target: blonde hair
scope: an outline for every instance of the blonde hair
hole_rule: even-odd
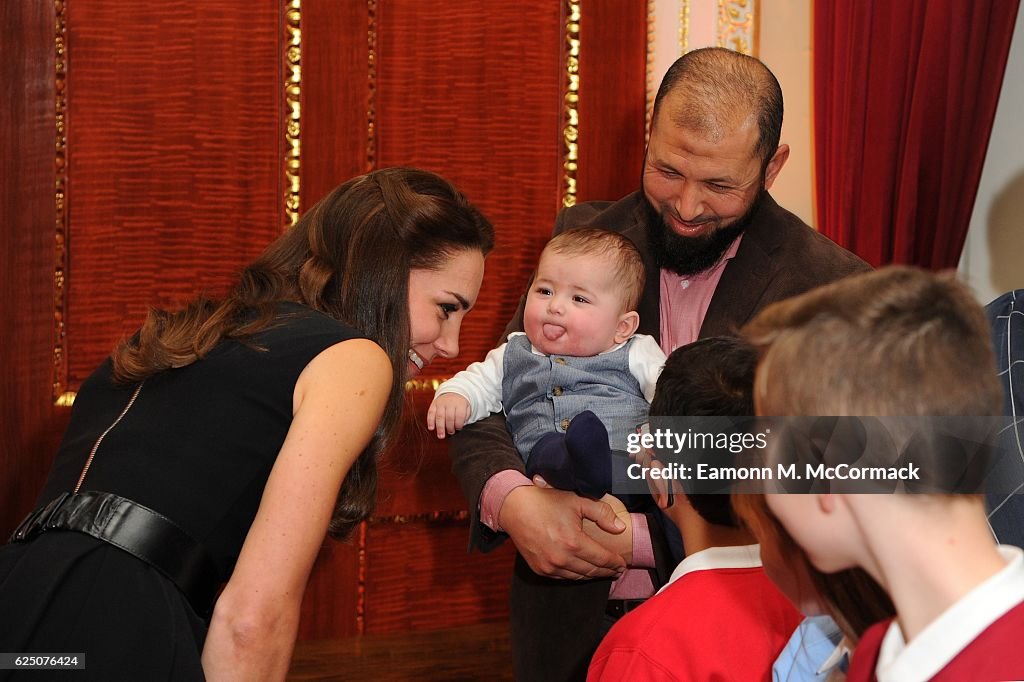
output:
[[[610,258],[616,279],[621,283],[623,293],[624,312],[636,310],[643,292],[646,274],[642,257],[633,242],[619,233],[595,227],[581,227],[562,232],[551,239],[545,247],[545,251],[571,256],[588,255]]]
[[[814,567],[807,555],[769,509],[763,494],[734,493],[731,497],[732,506],[741,523],[756,537],[761,546],[785,558],[792,571],[797,574],[805,570],[813,588],[813,596],[824,610],[836,621],[843,633],[855,644],[867,628],[875,623],[895,615],[895,608],[885,591],[867,572],[860,568],[850,568],[831,574],[825,574]]]

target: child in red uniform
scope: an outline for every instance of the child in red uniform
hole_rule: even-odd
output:
[[[772,665],[802,617],[769,579],[761,566],[758,546],[750,533],[740,527],[727,494],[678,495],[670,506],[665,495],[655,495],[659,503],[680,529],[687,555],[673,573],[669,583],[659,593],[618,621],[602,642],[591,662],[587,680],[771,680]],[[651,406],[651,416],[744,416],[752,413],[751,392],[756,355],[741,341],[730,338],[708,338],[680,348],[671,354],[659,379]]]
[[[864,634],[854,654],[847,681],[986,680],[1024,679],[1024,649],[1019,645],[1024,628],[1024,559],[1019,549],[994,544],[981,495],[926,495],[892,494],[836,495],[768,495],[768,505],[821,571],[832,572],[860,565],[886,589],[896,607],[896,619],[877,624]],[[758,414],[784,415],[968,416],[1001,414],[1002,394],[996,375],[985,316],[969,291],[952,277],[897,266],[850,278],[767,308],[745,330],[745,335],[762,349],[754,394]]]

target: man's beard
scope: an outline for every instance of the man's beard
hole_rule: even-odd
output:
[[[715,227],[705,234],[689,237],[679,235],[672,228],[662,212],[658,211],[644,195],[644,202],[646,217],[646,229],[649,244],[658,267],[671,271],[681,276],[692,275],[707,270],[718,263],[734,240],[748,228],[765,192],[763,186],[744,215],[727,224]]]

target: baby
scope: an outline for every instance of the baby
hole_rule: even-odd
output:
[[[640,319],[636,310],[645,282],[645,269],[639,252],[629,239],[617,233],[591,227],[564,232],[554,237],[542,252],[533,283],[525,302],[522,331],[510,334],[507,341],[439,387],[427,415],[427,426],[441,438],[496,411],[504,411],[515,444],[525,462],[527,476],[542,475],[551,486],[598,498],[611,489],[613,450],[625,450],[626,438],[646,417],[658,376],[666,358],[653,337],[635,334]]]

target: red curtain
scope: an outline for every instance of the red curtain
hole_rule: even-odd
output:
[[[1001,87],[1019,0],[816,0],[814,12],[815,128],[818,224],[823,233],[876,266],[891,263],[912,264],[936,270],[957,266],[973,207]]]

